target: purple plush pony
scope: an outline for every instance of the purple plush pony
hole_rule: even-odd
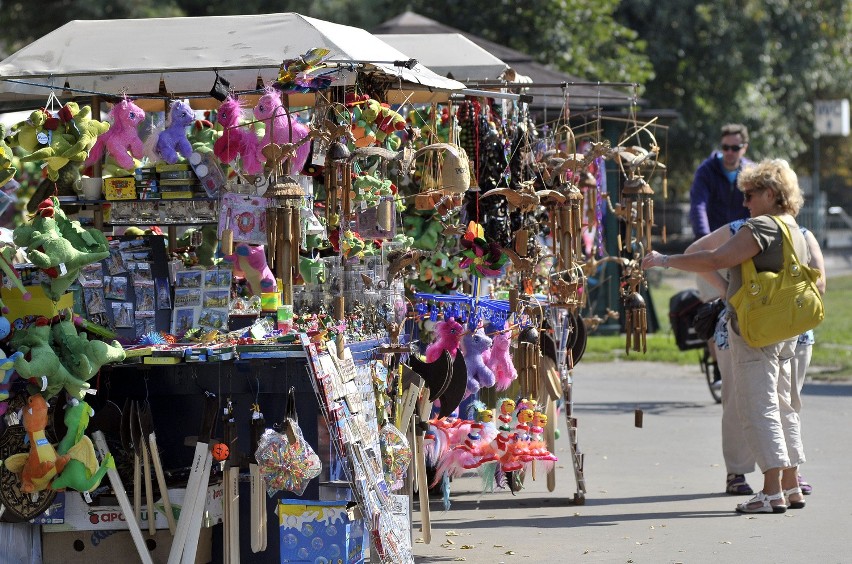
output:
[[[178,160],[178,153],[187,160],[192,152],[192,148],[187,138],[187,128],[195,121],[194,112],[187,102],[176,100],[171,104],[165,129],[158,135],[156,146],[156,153],[164,161],[170,164],[175,164]]]
[[[262,154],[262,149],[270,143],[282,144],[289,143],[297,143],[309,134],[309,128],[293,116],[288,115],[282,103],[280,93],[273,88],[268,87],[253,109],[254,117],[265,123],[265,134],[258,147],[257,157],[260,162],[266,162],[266,156]],[[306,164],[310,151],[310,143],[304,143],[297,149],[295,158],[291,159],[289,171],[284,172],[291,174],[299,174]]]
[[[492,345],[492,339],[485,334],[484,330],[480,328],[473,333],[466,334],[462,340],[462,346],[464,353],[464,358],[467,369],[467,382],[465,396],[469,396],[474,394],[481,388],[494,386],[496,378],[491,369],[486,366],[483,357]]]
[[[263,170],[262,162],[258,160],[258,140],[253,127],[242,125],[242,106],[237,98],[228,96],[224,102],[220,105],[217,111],[217,121],[223,128],[222,136],[215,141],[213,150],[216,157],[224,164],[232,164],[240,155],[243,168],[247,174],[256,175],[261,174]]]
[[[114,106],[110,112],[111,119],[111,125],[109,129],[98,137],[87,158],[84,162],[84,166],[90,166],[97,162],[103,156],[105,148],[112,156],[121,168],[133,171],[135,167],[134,158],[141,159],[144,155],[144,145],[138,134],[138,126],[145,118],[145,112],[130,100],[126,98]]]

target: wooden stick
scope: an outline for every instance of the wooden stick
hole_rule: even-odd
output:
[[[143,437],[141,441],[142,458],[143,462],[145,491],[148,516],[148,527],[149,535],[153,536],[156,534],[155,511],[150,461],[147,444]]]
[[[120,506],[125,516],[126,521],[138,553],[143,564],[153,564],[153,562],[144,539],[138,522],[133,515],[133,511],[122,482],[120,476],[115,468],[108,468],[107,474]],[[91,435],[94,439],[95,445],[102,461],[110,453],[104,436],[102,431],[96,431]]]
[[[170,534],[174,536],[176,529],[176,524],[173,509],[170,500],[166,481],[157,446],[155,433],[152,432],[149,436],[149,441],[152,461],[159,489],[163,499],[164,509],[168,523]]]

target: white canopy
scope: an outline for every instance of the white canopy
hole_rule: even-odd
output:
[[[0,62],[0,101],[46,100],[52,86],[58,95],[66,86],[74,96],[83,93],[159,97],[165,94],[184,95],[209,92],[213,85],[216,71],[238,91],[255,90],[259,79],[268,85],[275,81],[281,61],[297,58],[311,49],[322,47],[330,50],[328,60],[344,64],[335,81],[338,85],[351,83],[355,70],[377,73],[401,89],[444,93],[465,88],[460,82],[442,77],[420,64],[408,68],[394,64],[411,58],[363,29],[337,24],[292,13],[275,14],[111,20],[74,20],[42,37]]]
[[[377,34],[376,37],[405,53],[410,55],[436,73],[462,81],[475,80],[496,80],[508,68],[507,64],[459,33],[430,33],[426,34]]]

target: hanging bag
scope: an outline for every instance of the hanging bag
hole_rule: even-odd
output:
[[[779,225],[783,238],[783,268],[778,272],[757,272],[752,259],[742,263],[742,286],[729,301],[736,311],[741,336],[749,346],[757,348],[774,344],[799,335],[819,325],[824,318],[824,308],[822,298],[815,282],[822,275],[817,269],[801,264],[794,250],[787,224],[772,215],[773,220]]]

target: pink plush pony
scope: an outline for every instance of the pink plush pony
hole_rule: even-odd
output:
[[[464,352],[464,358],[467,370],[467,382],[465,395],[468,396],[475,394],[480,388],[494,386],[496,378],[494,373],[485,364],[483,356],[490,348],[492,344],[492,339],[485,334],[484,330],[480,328],[473,333],[465,335],[462,341],[462,345]]]
[[[187,137],[187,128],[194,123],[194,112],[188,103],[177,100],[171,104],[165,129],[158,135],[156,146],[156,154],[169,164],[175,164],[178,159],[178,153],[186,159],[192,154],[192,148]]]
[[[253,112],[256,119],[265,122],[265,134],[258,147],[257,158],[260,162],[266,162],[266,158],[261,152],[264,147],[273,142],[277,144],[296,143],[308,135],[309,129],[296,118],[287,114],[283,106],[279,92],[273,88],[268,87],[255,106]],[[292,174],[299,174],[306,164],[310,151],[309,143],[304,143],[297,149],[295,158],[291,159],[289,171],[284,171]]]
[[[438,360],[445,349],[448,352],[451,359],[455,359],[459,346],[463,331],[463,326],[451,318],[435,323],[435,332],[437,336],[436,340],[427,346],[425,354],[427,362],[434,362]]]
[[[512,331],[506,330],[497,333],[492,340],[492,346],[490,350],[490,354],[486,355],[485,362],[486,366],[494,373],[496,380],[496,390],[501,391],[506,390],[518,376],[517,371],[512,360],[510,348]]]
[[[245,243],[239,243],[234,248],[234,254],[226,256],[224,260],[232,263],[234,267],[234,275],[245,278],[253,295],[259,295],[263,293],[274,292],[276,288],[275,278],[266,261],[264,245],[256,246]]]
[[[217,120],[223,127],[223,134],[214,144],[213,150],[215,155],[221,163],[232,164],[240,155],[243,168],[247,174],[257,175],[262,173],[263,169],[262,163],[258,159],[259,152],[258,140],[253,127],[242,125],[242,107],[239,100],[229,95],[224,102],[220,105],[217,111]]]
[[[84,166],[89,166],[99,161],[103,155],[105,149],[113,156],[119,166],[127,170],[133,170],[135,166],[134,158],[141,159],[144,154],[144,145],[138,134],[138,125],[145,119],[145,112],[130,100],[126,98],[114,105],[110,112],[111,124],[109,129],[98,137],[88,157],[84,162]]]

